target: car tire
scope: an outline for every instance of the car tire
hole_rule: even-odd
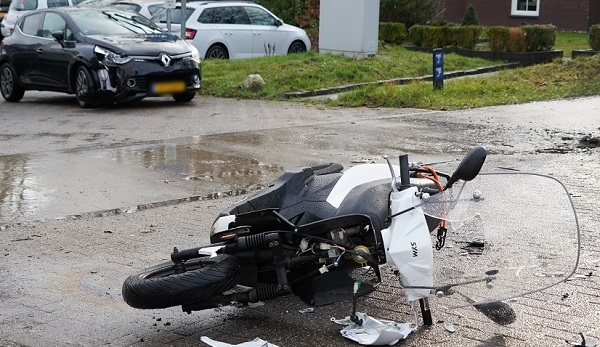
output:
[[[178,102],[188,102],[190,101],[195,97],[196,93],[195,91],[191,92],[188,92],[176,94],[173,95],[173,99]]]
[[[229,55],[227,49],[223,45],[219,44],[215,44],[208,48],[206,55],[205,54],[205,59],[229,59]]]
[[[25,90],[18,84],[16,71],[14,69],[9,63],[4,63],[0,68],[0,91],[3,97],[6,101],[13,102],[17,102],[21,100],[24,95]]]
[[[93,83],[91,75],[88,70],[85,66],[79,66],[77,69],[75,79],[75,94],[77,98],[77,102],[80,107],[85,108],[89,108],[93,106],[86,102],[81,100],[81,95],[90,91],[93,87]]]
[[[300,41],[294,41],[290,46],[288,50],[288,54],[301,53],[306,52],[306,47],[304,43]]]

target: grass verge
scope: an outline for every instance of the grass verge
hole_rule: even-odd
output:
[[[338,55],[320,54],[314,52],[285,56],[278,56],[241,60],[203,60],[203,87],[200,94],[221,97],[259,99],[277,99],[277,94],[296,91],[311,91],[330,87],[407,77],[430,75],[432,71],[432,54],[410,51],[398,46],[385,46],[379,49],[376,57],[358,60]],[[432,82],[416,82],[403,86],[388,84],[381,86],[369,86],[343,94],[335,101],[324,101],[332,106],[355,107],[359,106],[376,107],[408,107],[445,110],[451,110],[593,95],[600,95],[600,57],[583,57],[569,61],[556,61],[552,63],[504,71],[489,76],[447,80],[442,90],[433,91]],[[455,54],[445,54],[444,59],[444,68],[446,72],[478,68],[503,63],[459,56]],[[573,49],[588,49],[586,33],[557,33],[555,49],[563,50],[563,57],[570,57]],[[242,89],[240,85],[249,74],[260,74],[267,84],[258,92]]]
[[[402,47],[395,46],[380,49],[376,57],[358,60],[339,55],[321,54],[314,52],[284,56],[277,56],[240,60],[203,60],[203,87],[200,94],[220,97],[257,98],[269,99],[276,98],[277,94],[294,91],[308,91],[343,85],[398,78],[428,75],[432,73],[432,55],[424,53],[410,51]],[[492,62],[482,59],[467,58],[454,54],[448,54],[444,56],[445,71],[455,71],[495,65],[502,62]],[[240,89],[240,85],[249,74],[259,74],[267,83],[261,91],[256,92]]]
[[[451,110],[473,108],[486,106],[521,103],[535,101],[594,95],[600,94],[600,56],[584,57],[568,61],[560,61],[512,70],[505,70],[491,76],[466,78],[446,81],[442,90],[433,90],[432,82],[415,82],[405,86],[400,86],[389,84],[380,87],[370,86],[354,91],[342,94],[337,100],[328,101],[329,105],[351,107],[363,106],[374,107],[409,107],[442,110]]]

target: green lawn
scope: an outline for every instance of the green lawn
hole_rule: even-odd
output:
[[[279,94],[294,91],[313,91],[323,88],[432,74],[432,54],[409,51],[401,46],[381,46],[374,58],[354,59],[339,55],[321,54],[314,52],[284,56],[275,56],[242,60],[203,60],[203,86],[200,94],[221,97],[267,99],[277,99]],[[381,86],[370,86],[342,94],[337,101],[327,101],[331,106],[410,107],[446,110],[525,102],[600,94],[600,56],[579,58],[571,61],[566,59],[544,64],[512,70],[506,70],[491,76],[446,80],[442,90],[434,91],[431,82],[415,82],[402,87],[392,83]],[[570,58],[573,49],[589,49],[586,33],[558,32],[554,49],[563,50],[563,57]],[[496,65],[502,63],[460,56],[447,53],[444,57],[444,68],[446,72]],[[261,90],[254,92],[240,88],[240,85],[249,74],[260,74],[267,84]]]

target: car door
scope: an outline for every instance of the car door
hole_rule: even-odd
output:
[[[5,49],[9,50],[8,54],[11,58],[11,62],[22,84],[29,85],[36,85],[39,80],[39,73],[37,63],[37,49],[42,46],[42,41],[36,34],[40,26],[43,19],[43,13],[34,13],[25,16],[18,24],[16,28],[10,43]]]
[[[268,55],[283,55],[287,53],[288,47],[287,38],[287,34],[284,30],[279,30],[281,22],[275,17],[260,7],[250,6],[243,6],[249,18],[253,34],[253,56],[258,57]]]
[[[229,51],[229,55],[231,59],[249,58],[253,56],[253,40],[252,31],[249,20],[245,12],[241,6],[223,6],[211,8],[214,12],[212,22],[212,27],[218,31],[222,40],[223,40]],[[217,38],[207,34],[207,38],[211,39],[215,42]],[[210,31],[212,28],[207,25],[206,31]],[[205,32],[204,28],[201,33]]]
[[[48,88],[63,91],[68,90],[68,73],[70,64],[75,57],[74,48],[73,34],[66,21],[59,13],[51,12],[47,12],[44,17],[39,31],[38,29],[37,36],[41,39],[43,44],[37,48],[37,63],[39,71],[38,82]],[[66,42],[70,43],[70,47],[63,47],[51,34],[56,31],[61,31]]]

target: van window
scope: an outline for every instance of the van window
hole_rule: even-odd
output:
[[[38,4],[38,0],[12,0],[10,5],[10,9],[12,10],[19,11],[28,11],[32,10],[37,9]]]
[[[201,23],[212,24],[250,24],[250,21],[244,9],[240,6],[225,6],[223,7],[207,8],[200,15],[197,21]]]
[[[275,26],[276,26],[276,22],[274,17],[273,17],[268,13],[260,8],[254,7],[244,6],[250,20],[251,25]]]
[[[47,0],[47,4],[48,8],[64,6],[69,6],[69,4],[67,0]]]

